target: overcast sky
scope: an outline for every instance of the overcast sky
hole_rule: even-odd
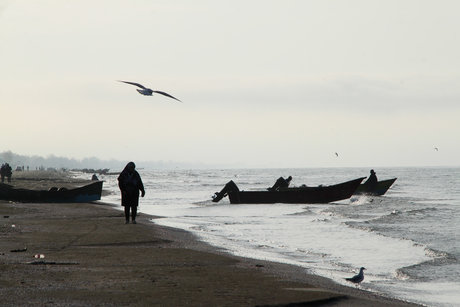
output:
[[[434,166],[438,165],[459,166],[460,155],[460,1],[390,0],[272,0],[196,0],[192,1],[116,0],[0,0],[0,112],[1,116],[0,151],[9,150],[19,154],[54,155],[80,159],[87,157],[116,160],[199,162],[221,166],[248,167]],[[135,87],[115,80],[135,81],[155,90],[161,90],[181,99],[182,103],[157,94],[151,97],[138,94]]]

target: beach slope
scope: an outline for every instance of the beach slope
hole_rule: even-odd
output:
[[[231,256],[199,241],[192,234],[179,230],[155,225],[150,221],[153,217],[142,214],[138,217],[138,224],[125,224],[122,212],[105,203],[52,203],[16,203],[0,201],[0,294],[3,306],[47,305],[52,306],[259,306],[411,306],[405,303],[377,296],[361,290],[339,286],[323,278],[306,274],[303,268]]]

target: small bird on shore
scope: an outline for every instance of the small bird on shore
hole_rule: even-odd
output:
[[[153,93],[155,93],[163,95],[176,100],[180,102],[182,102],[182,101],[165,92],[161,91],[156,91],[149,88],[147,88],[142,85],[138,83],[126,81],[119,80],[117,81],[133,85],[138,87],[142,89],[136,89],[140,94],[148,96],[152,96]]]
[[[364,272],[362,271],[367,270],[363,267],[361,267],[360,270],[359,274],[356,275],[350,278],[346,278],[344,279],[353,283],[357,284],[361,283],[364,279]]]

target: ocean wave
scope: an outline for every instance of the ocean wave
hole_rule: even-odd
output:
[[[259,249],[272,249],[273,247],[268,245],[262,244],[255,246]]]
[[[203,207],[208,206],[212,206],[217,205],[211,201],[213,200],[211,199],[207,200],[194,202],[191,203],[194,205],[195,205]]]
[[[441,251],[427,247],[426,246],[425,251],[426,255],[432,258],[433,258],[433,260],[432,264],[437,265],[443,265],[447,263],[452,263],[458,261],[457,257],[453,254],[443,251]]]
[[[373,231],[377,230],[369,225],[362,225],[364,224],[361,222],[355,222],[349,221],[351,222],[345,222],[344,224],[354,229],[362,230],[368,232],[375,232]],[[369,222],[365,222],[363,223],[368,223]]]
[[[422,216],[426,216],[428,213],[431,214],[434,212],[438,211],[438,209],[434,207],[426,207],[428,208],[411,209],[407,210],[399,209],[394,209],[390,212],[381,216],[371,220],[370,222],[378,224],[395,223],[400,223],[402,218],[412,218]]]
[[[326,218],[320,219],[319,218],[317,219],[312,220],[312,222],[323,222],[327,223],[331,222],[331,220]]]
[[[200,183],[200,185],[198,186],[203,187],[218,187],[222,186],[222,187],[224,186],[219,184],[213,183]]]
[[[331,255],[327,254],[328,253],[323,253],[311,250],[299,249],[299,248],[295,250],[296,252],[310,256],[311,258],[318,259],[323,259]]]
[[[204,232],[205,231],[207,232],[211,230],[207,230],[207,228],[205,226],[201,225],[196,225],[198,226],[194,226],[190,227],[190,230],[201,232],[202,231]]]
[[[306,208],[303,209],[305,210],[298,212],[286,214],[288,216],[305,216],[314,214],[315,213],[311,210]]]
[[[453,280],[458,280],[457,273],[460,267],[455,255],[446,252],[433,249],[426,247],[425,249],[426,255],[433,259],[398,269],[395,277],[399,279],[426,282],[440,280],[446,281]]]
[[[361,196],[352,196],[350,199],[350,203],[353,205],[365,205],[370,203],[374,201],[374,200],[372,197],[363,195]]]
[[[409,275],[405,273],[403,269],[397,269],[395,273],[395,276],[394,277],[399,280],[409,280],[410,278],[410,276]]]
[[[434,212],[438,210],[436,207],[425,207],[427,208],[423,208],[411,210],[406,211],[405,213],[409,215],[416,215],[423,214],[427,212]]]

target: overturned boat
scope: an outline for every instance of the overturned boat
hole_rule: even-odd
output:
[[[394,179],[383,180],[373,184],[360,184],[356,191],[355,190],[355,194],[360,195],[380,196],[384,195],[397,179],[398,178],[392,178]]]
[[[19,202],[32,202],[45,203],[49,202],[54,203],[78,203],[96,201],[101,199],[103,181],[97,181],[84,186],[71,189],[63,188],[53,188],[49,190],[35,190],[19,188],[15,188],[6,184],[0,184],[0,200],[14,201]]]
[[[213,202],[218,202],[224,197],[228,195],[231,204],[260,204],[283,203],[307,203],[311,204],[318,203],[327,203],[347,199],[351,197],[365,177],[361,177],[353,180],[333,185],[325,186],[309,187],[307,186],[280,188],[276,190],[244,191],[240,191],[238,187],[233,181],[229,181],[220,192],[216,192],[213,198]]]

